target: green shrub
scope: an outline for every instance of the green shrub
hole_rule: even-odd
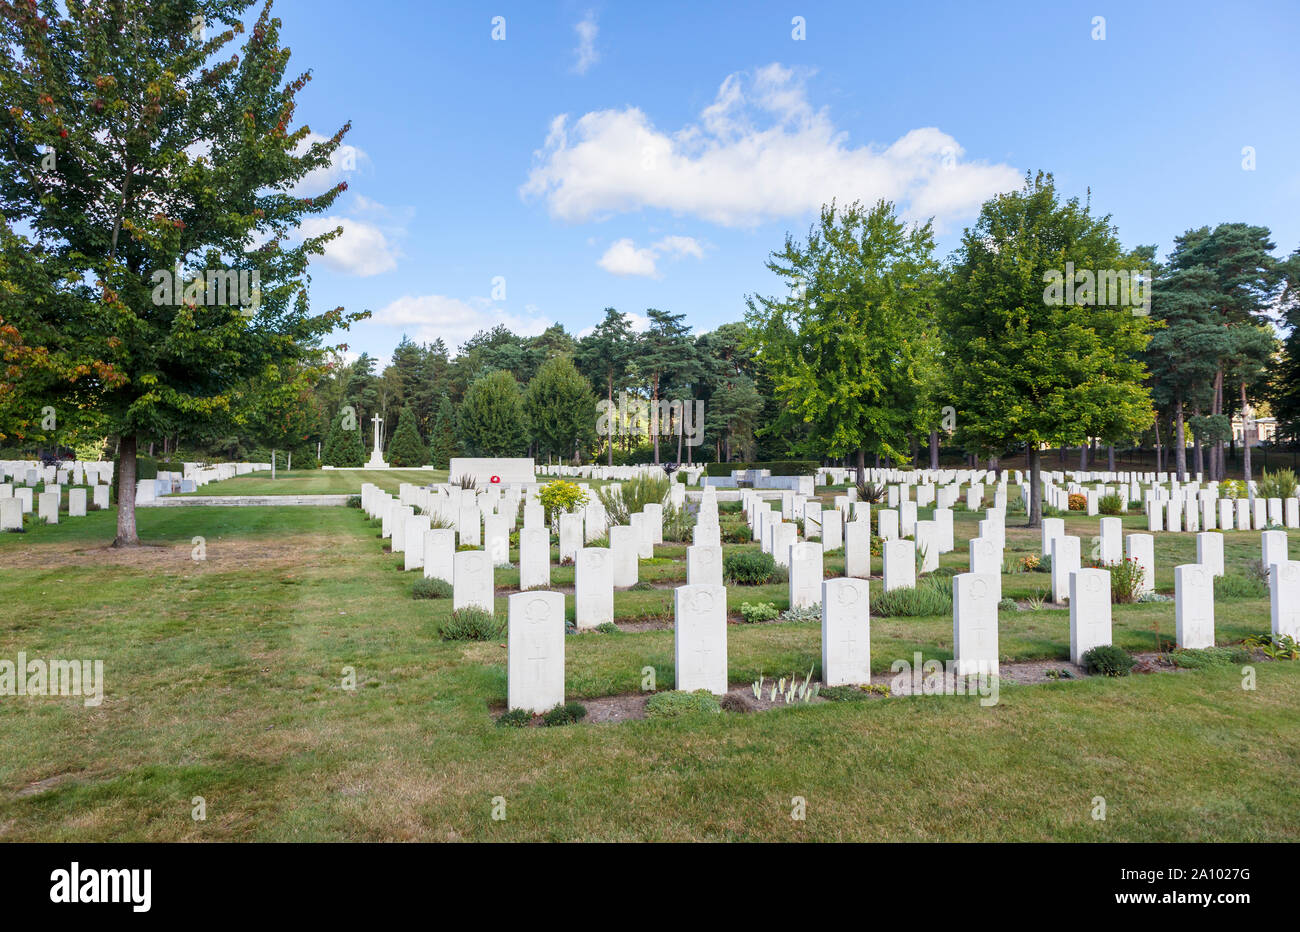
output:
[[[772,602],[763,602],[752,604],[748,602],[743,602],[739,612],[746,623],[758,623],[770,621],[778,617],[780,612]]]
[[[806,623],[819,622],[821,618],[821,605],[817,604],[790,608],[781,613],[782,620]]]
[[[362,508],[362,499],[360,495],[355,495],[348,498],[346,503],[346,507],[358,509]]]
[[[998,605],[999,610],[1006,611],[1018,611],[1019,609],[1018,603],[1013,599],[1004,597],[1000,601]]]
[[[705,690],[686,692],[674,690],[656,693],[646,701],[646,713],[649,718],[671,719],[697,715],[720,714],[721,708],[717,698]]]
[[[538,494],[538,500],[551,527],[558,529],[558,516],[562,513],[576,513],[590,501],[587,492],[575,483],[563,480],[557,480],[545,484]],[[624,520],[617,523],[626,523]]]
[[[496,720],[497,727],[528,727],[532,722],[533,717],[532,713],[524,709],[511,709],[506,712]]]
[[[1099,497],[1098,504],[1098,510],[1101,515],[1121,515],[1124,505],[1124,501],[1121,496],[1115,493],[1111,493]]]
[[[719,514],[741,514],[743,511],[743,504],[738,501],[726,501],[718,503],[718,510]]]
[[[742,521],[725,521],[720,523],[720,540],[724,543],[736,543],[741,544],[750,542],[752,538],[752,530]]]
[[[663,537],[666,542],[689,542],[691,538],[691,531],[695,524],[695,519],[684,507],[680,508],[669,505],[664,507],[663,518]]]
[[[631,515],[644,510],[646,504],[662,504],[668,497],[672,480],[667,476],[657,476],[652,474],[637,476],[619,483],[613,483],[597,489],[597,496],[605,507],[607,515],[612,525],[629,525]]]
[[[1258,498],[1268,499],[1273,498],[1286,499],[1295,496],[1298,480],[1295,472],[1290,469],[1281,469],[1271,473],[1266,470],[1257,482],[1256,493]]]
[[[556,706],[542,715],[542,725],[551,727],[569,725],[577,722],[586,716],[587,712],[586,708],[577,702],[570,701]]]
[[[1102,645],[1086,651],[1081,658],[1081,664],[1088,673],[1096,675],[1115,676],[1128,676],[1137,660],[1126,651],[1114,645]]]
[[[875,598],[871,606],[872,615],[882,617],[914,617],[952,614],[952,578],[928,578],[920,581],[916,588],[891,590]]]
[[[1145,572],[1139,561],[1127,557],[1117,564],[1098,567],[1109,570],[1110,576],[1112,602],[1118,604],[1129,604],[1137,601],[1143,588]]]
[[[453,597],[453,585],[440,578],[427,577],[419,579],[414,583],[412,594],[415,599],[441,599]]]
[[[484,641],[500,638],[505,626],[491,613],[479,608],[470,607],[454,611],[449,619],[442,624],[439,634],[443,641]]]
[[[727,555],[724,559],[724,577],[728,583],[739,585],[759,585],[769,582],[775,574],[776,564],[773,556],[760,550],[744,550]]]
[[[1251,658],[1250,652],[1242,648],[1216,647],[1200,649],[1179,648],[1169,654],[1170,661],[1177,667],[1188,669],[1205,669],[1231,666],[1241,663],[1249,662]]]
[[[603,634],[614,634],[619,632],[617,625],[611,621],[600,623],[594,630]]]
[[[1214,578],[1214,593],[1216,601],[1226,601],[1248,599],[1269,599],[1269,590],[1266,582],[1256,577],[1242,575],[1230,574]]]

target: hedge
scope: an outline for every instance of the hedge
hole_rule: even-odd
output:
[[[768,470],[772,476],[790,476],[815,475],[820,466],[819,462],[811,460],[789,460],[787,461],[771,461],[712,463],[706,464],[705,471],[706,476],[730,476],[733,471]]]

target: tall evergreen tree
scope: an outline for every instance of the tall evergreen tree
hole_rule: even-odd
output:
[[[530,435],[536,444],[539,454],[555,455],[559,457],[576,456],[578,441],[593,436],[596,420],[595,401],[590,384],[578,371],[569,357],[561,355],[550,358],[542,364],[524,392],[524,409],[528,419]]]
[[[608,407],[613,408],[615,404],[615,392],[625,388],[629,361],[634,351],[635,343],[631,324],[626,316],[612,307],[606,307],[603,318],[588,336],[579,341],[575,354],[575,363],[592,385],[604,390]],[[607,464],[613,465],[614,438],[611,434],[607,439]]]
[[[456,426],[455,410],[449,397],[444,393],[440,398],[430,430],[430,464],[439,469],[447,469],[451,458],[457,455]]]
[[[399,415],[397,427],[393,434],[388,450],[388,459],[391,465],[406,468],[417,468],[426,464],[426,447],[419,433],[414,413],[410,407],[403,407]]]
[[[514,377],[509,371],[497,370],[481,376],[470,385],[458,414],[458,434],[466,455],[474,457],[515,457],[524,455],[527,448],[527,420],[524,410],[522,395]]]

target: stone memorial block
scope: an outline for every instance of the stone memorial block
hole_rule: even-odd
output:
[[[1300,528],[1300,500],[1293,498],[1287,498],[1284,503],[1285,521],[1286,528]]]
[[[1251,500],[1251,506],[1252,526],[1257,530],[1267,529],[1266,503],[1263,499],[1256,498]]]
[[[454,578],[454,558],[456,551],[456,532],[449,528],[428,529],[424,534],[423,547],[423,574],[425,578],[437,578],[452,584]]]
[[[840,510],[830,510],[822,512],[822,546],[825,551],[838,550],[843,546],[843,516]]]
[[[16,497],[0,499],[0,531],[20,530],[23,526],[23,512],[21,500]]]
[[[512,594],[508,601],[508,706],[512,709],[524,709],[537,714],[547,711],[564,702],[565,638],[565,599],[563,593],[536,591]]]
[[[826,686],[849,685],[865,685],[870,683],[870,640],[869,585],[865,579],[837,578],[823,581],[821,598],[822,614],[822,680]]]
[[[811,501],[804,504],[804,538],[808,540],[819,539],[821,536],[822,510],[819,503]]]
[[[87,512],[87,490],[84,488],[73,488],[69,490],[69,517],[84,517]]]
[[[495,566],[509,564],[509,543],[510,531],[509,522],[505,515],[494,514],[485,516],[483,522],[484,546]]]
[[[689,691],[704,689],[718,695],[726,694],[728,685],[727,672],[726,589],[722,586],[687,586],[675,588],[674,597],[675,620],[674,641],[675,685],[678,690]]]
[[[981,510],[984,490],[982,485],[973,485],[967,490],[966,497],[966,507],[970,512]]]
[[[707,524],[697,523],[692,529],[692,542],[697,545],[721,546],[720,534],[720,527],[717,523]]]
[[[462,502],[457,523],[460,545],[478,547],[482,545],[481,528],[482,515],[476,501]]]
[[[453,610],[471,607],[480,608],[490,613],[494,613],[494,567],[488,554],[484,550],[456,551],[453,561]]]
[[[1081,568],[1081,538],[1070,535],[1063,535],[1053,539],[1051,570],[1052,600],[1057,603],[1064,602],[1069,594],[1069,574]]]
[[[1198,564],[1183,564],[1175,567],[1175,589],[1176,643],[1180,648],[1201,649],[1214,646],[1214,577],[1207,568]]]
[[[916,584],[916,559],[915,542],[911,540],[885,540],[882,547],[882,563],[883,591],[887,592],[902,588],[914,588]]]
[[[1218,509],[1218,526],[1225,531],[1232,530],[1234,527],[1233,515],[1234,516],[1234,505],[1233,500],[1223,499],[1218,501],[1217,505]]]
[[[13,497],[19,501],[23,514],[31,514],[33,510],[33,490],[30,488],[15,488]]]
[[[606,536],[608,529],[608,521],[606,509],[602,503],[597,500],[586,505],[583,512],[584,518],[584,542],[589,543]]]
[[[1164,508],[1159,501],[1152,500],[1147,502],[1146,506],[1148,521],[1148,531],[1151,532],[1163,531],[1163,522]]]
[[[1184,527],[1186,532],[1191,533],[1196,533],[1200,531],[1199,524],[1200,512],[1198,502],[1194,499],[1189,497],[1185,500],[1184,509]]]
[[[1122,520],[1117,517],[1103,517],[1100,521],[1099,562],[1104,565],[1115,565],[1123,561],[1122,538]]]
[[[1300,561],[1287,561],[1275,563],[1269,573],[1269,582],[1271,606],[1271,633],[1278,638],[1287,636],[1300,641]]]
[[[1249,499],[1240,498],[1235,501],[1235,526],[1237,530],[1248,530],[1251,528]]]
[[[550,585],[550,539],[548,529],[542,526],[525,527],[520,531],[519,544],[519,559],[520,585],[521,589],[543,588]]]
[[[50,491],[43,491],[38,496],[38,518],[49,524],[57,524],[59,520],[59,508],[61,496],[57,488]]]
[[[869,520],[858,519],[848,522],[845,526],[844,540],[845,568],[846,576],[865,579],[871,575],[871,537]]]
[[[899,538],[899,514],[896,510],[883,509],[878,512],[878,536],[884,540],[893,540]]]
[[[939,553],[945,553],[952,552],[955,548],[953,520],[953,511],[949,508],[941,507],[934,510],[933,517],[938,529],[938,535]]]
[[[583,528],[583,517],[581,513],[566,513],[559,514],[559,558],[562,563],[576,561],[577,553],[582,546]]]
[[[955,671],[959,677],[977,674],[997,675],[999,670],[997,587],[989,574],[966,573],[955,576],[953,580],[954,644]]]
[[[968,541],[969,559],[969,572],[976,574],[985,575],[995,580],[997,601],[1001,602],[1001,576],[1003,568],[1003,550],[995,541],[984,538],[973,538]]]
[[[1216,517],[1216,500],[1210,497],[1206,497],[1200,501],[1201,519],[1201,530],[1206,531],[1214,530],[1217,526]]]
[[[643,511],[646,515],[646,519],[650,530],[652,544],[663,544],[663,504],[651,503],[644,506]]]
[[[696,544],[687,548],[687,585],[723,586],[723,554],[721,546],[717,546]]]
[[[1064,536],[1064,520],[1060,518],[1043,517],[1041,523],[1041,556],[1049,556],[1052,552],[1052,541],[1055,537]]]
[[[1267,570],[1275,563],[1285,562],[1289,559],[1287,535],[1285,531],[1277,530],[1270,530],[1261,532],[1262,548],[1262,565]]]
[[[638,529],[630,526],[611,526],[608,533],[613,567],[613,586],[624,588],[634,585],[638,581],[639,571],[638,557],[640,542]]]
[[[771,552],[778,566],[790,567],[790,549],[797,541],[797,526],[791,523],[782,522],[771,525]]]
[[[613,620],[613,565],[612,556],[608,548],[597,548],[585,547],[578,550],[575,565],[575,622],[578,629],[593,628]]]
[[[915,536],[917,519],[917,507],[915,502],[909,501],[900,502],[899,514],[900,536],[904,537]]]
[[[823,565],[823,548],[819,543],[805,542],[795,542],[789,548],[790,560],[788,585],[789,605],[792,609],[818,605],[821,595],[821,584],[824,578]]]
[[[647,518],[642,511],[629,515],[629,526],[635,530],[639,558],[652,558],[654,554],[654,547],[652,533]]]
[[[414,508],[410,506],[399,506],[395,510],[390,520],[391,534],[391,553],[404,553],[407,543],[405,530],[407,522],[414,517]]]
[[[1197,563],[1205,567],[1214,576],[1224,576],[1224,541],[1223,534],[1215,531],[1197,533]]]
[[[1271,526],[1283,526],[1284,522],[1282,498],[1269,498],[1267,501],[1267,523]]]
[[[413,515],[404,521],[404,570],[409,571],[423,568],[425,534],[430,530],[431,520],[428,515]]]
[[[938,569],[939,563],[937,526],[933,520],[916,521],[915,528],[915,542],[916,552],[920,558],[919,572],[923,574],[933,572]]]
[[[1070,604],[1070,658],[1073,663],[1080,664],[1082,655],[1091,648],[1112,644],[1111,589],[1111,574],[1108,569],[1078,569],[1070,574],[1068,591]]]
[[[1128,559],[1136,561],[1142,569],[1142,575],[1139,587],[1140,592],[1154,592],[1155,571],[1154,558],[1154,537],[1149,534],[1131,534],[1126,537],[1127,553]]]
[[[524,506],[524,524],[525,528],[545,527],[545,512],[543,508],[539,503],[529,502]]]

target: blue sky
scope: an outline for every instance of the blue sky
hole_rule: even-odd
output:
[[[1016,186],[1026,170],[1049,169],[1067,194],[1091,193],[1095,208],[1112,215],[1124,244],[1156,243],[1161,257],[1188,227],[1238,220],[1268,225],[1281,254],[1300,246],[1299,3],[971,3],[435,3],[400,0],[280,0],[275,7],[294,69],[312,68],[313,80],[299,97],[298,119],[325,136],[350,119],[353,165],[340,162],[336,174],[350,183],[333,212],[346,234],[313,269],[313,304],[376,312],[338,340],[385,359],[403,332],[422,342],[441,335],[453,349],[478,329],[501,322],[531,334],[558,320],[574,333],[592,327],[607,305],[638,315],[651,306],[683,313],[699,331],[742,316],[745,294],[776,286],[762,264],[789,231],[804,234],[822,200],[892,198],[909,217],[936,217],[941,255],[947,256],[987,195]],[[505,18],[505,40],[492,39],[497,16]],[[1246,146],[1254,148],[1255,170],[1242,169]],[[792,37],[801,16],[806,39]],[[1102,16],[1106,38],[1092,38]]]

